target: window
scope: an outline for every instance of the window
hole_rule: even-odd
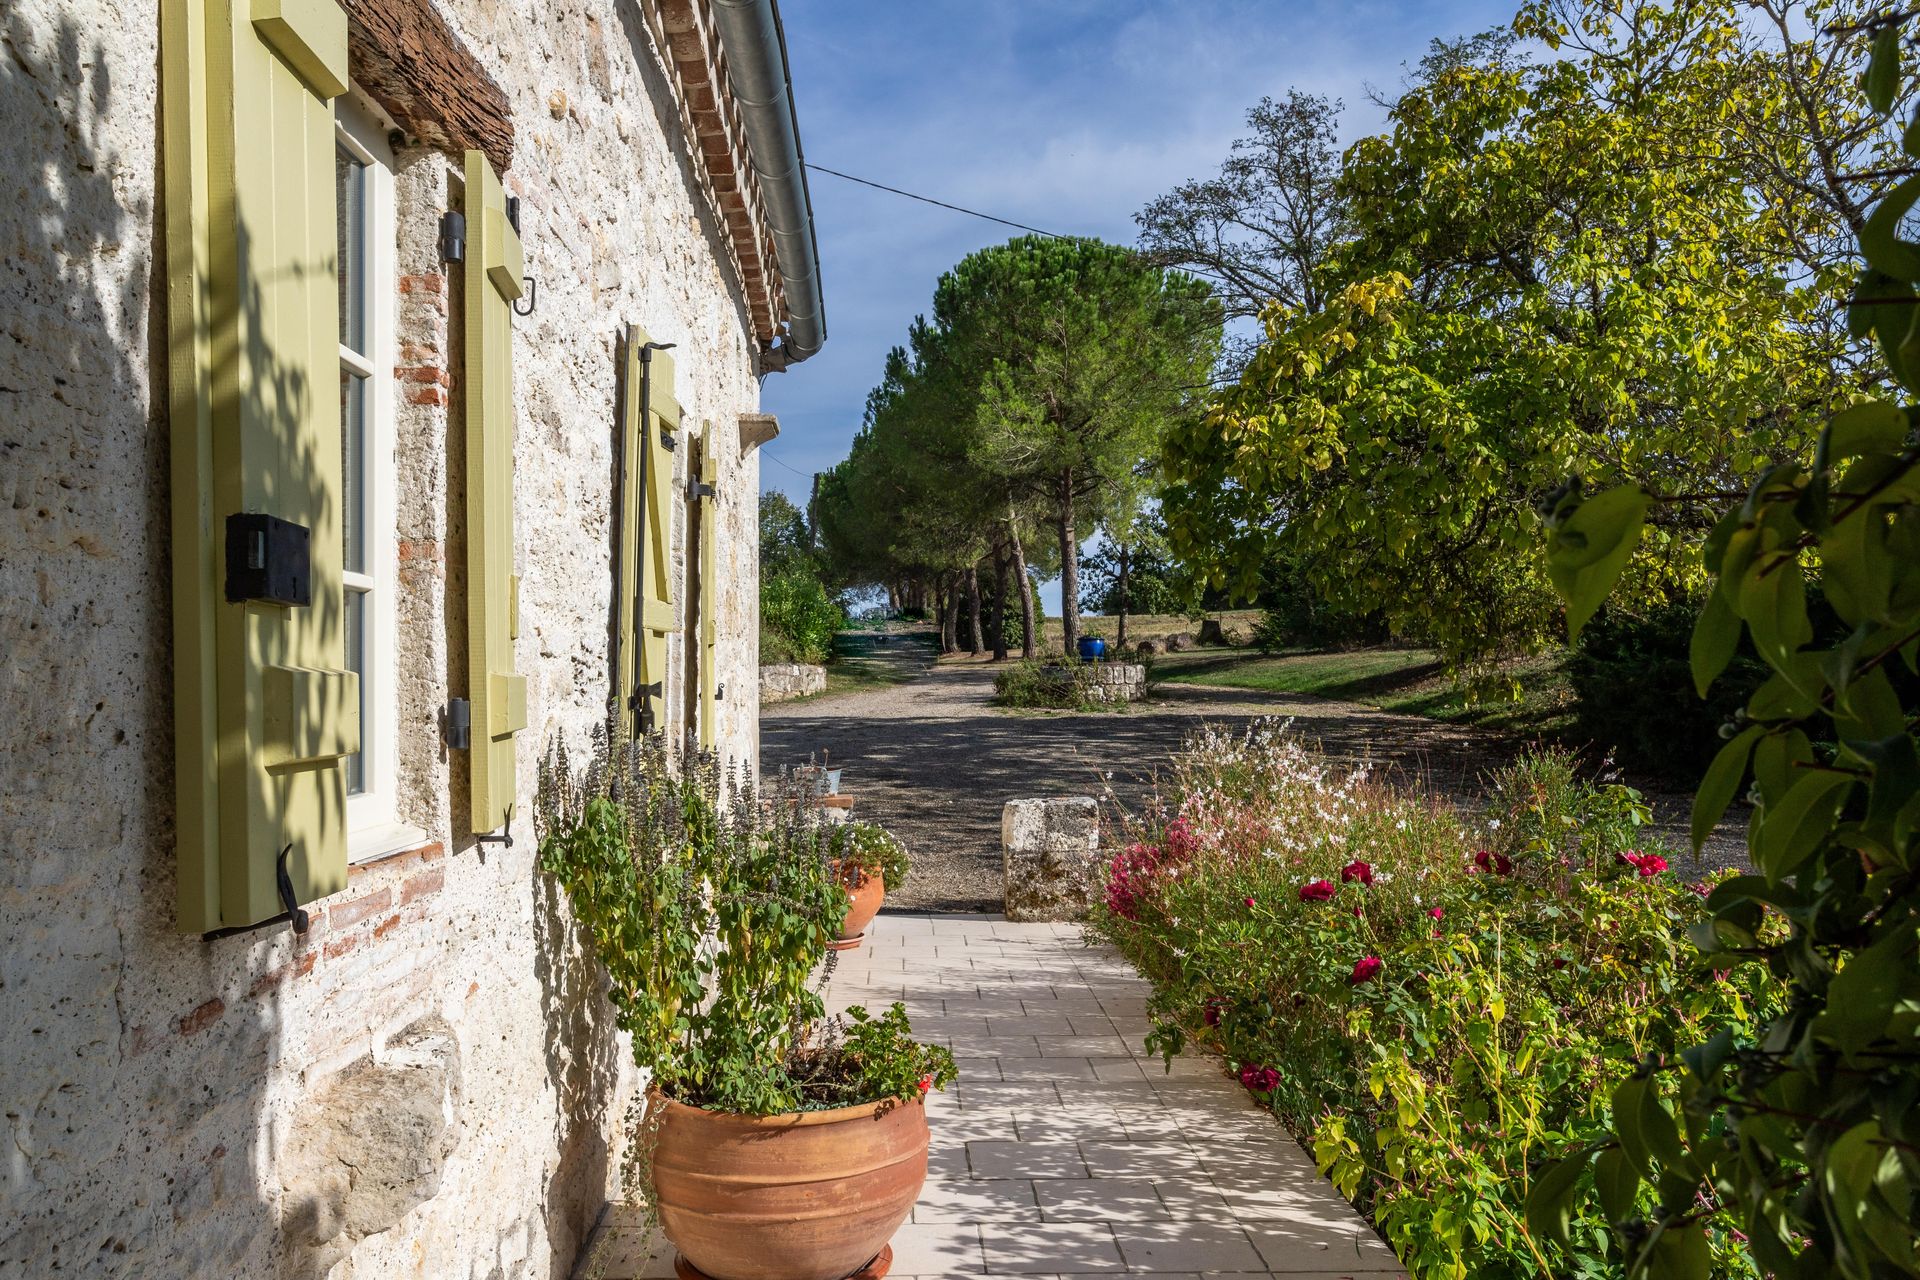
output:
[[[396,304],[393,164],[383,120],[347,95],[336,100],[336,189],[338,237],[339,347],[342,441],[343,612],[346,666],[359,675],[361,750],[346,760],[349,858],[364,861],[417,841],[421,834],[396,823],[394,630],[396,574],[393,532],[394,311]]]

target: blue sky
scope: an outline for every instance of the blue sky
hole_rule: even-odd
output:
[[[1315,0],[1308,2],[1193,0],[788,0],[782,8],[804,147],[811,162],[1053,231],[1132,242],[1136,210],[1180,181],[1213,173],[1257,99],[1296,87],[1345,100],[1349,138],[1374,130],[1382,121],[1369,89],[1390,97],[1432,38],[1478,32],[1509,21],[1516,0]],[[1019,234],[1011,229],[814,173],[810,177],[825,294],[828,340],[820,355],[765,382],[762,404],[782,422],[782,436],[763,450],[762,485],[804,503],[811,475],[844,457],[886,353],[928,305],[937,276],[969,252]]]

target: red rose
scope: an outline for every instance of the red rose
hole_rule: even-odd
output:
[[[1223,1005],[1219,999],[1209,999],[1204,1007],[1203,1018],[1208,1027],[1218,1027],[1221,1021]]]
[[[1269,1066],[1256,1067],[1247,1063],[1240,1068],[1239,1078],[1244,1087],[1255,1092],[1270,1092],[1278,1086],[1280,1076],[1277,1070]]]
[[[1345,866],[1341,872],[1342,883],[1357,881],[1364,886],[1371,886],[1374,879],[1373,870],[1368,862],[1356,859]]]
[[[1244,899],[1244,904],[1249,908],[1256,906],[1256,898],[1249,896]]]
[[[1443,908],[1437,906],[1430,909],[1427,913],[1429,917],[1437,921],[1444,918],[1445,913]]]
[[[1511,859],[1504,855],[1496,855],[1494,860],[1496,874],[1502,877],[1512,875],[1515,865]]]
[[[1480,871],[1486,871],[1490,869],[1492,858],[1491,852],[1486,849],[1481,849],[1474,854],[1473,863]]]
[[[1362,905],[1356,904],[1351,910],[1351,914],[1357,919],[1364,918],[1364,909]]]
[[[923,1075],[918,1082],[919,1091],[923,1095],[929,1091],[933,1083],[931,1075]]]
[[[1378,956],[1366,956],[1355,963],[1350,980],[1351,985],[1361,985],[1374,979],[1383,970],[1383,962]]]
[[[1322,878],[1303,885],[1299,891],[1300,900],[1304,902],[1325,901],[1332,898],[1337,892],[1336,886],[1329,880]]]
[[[1668,870],[1669,864],[1665,858],[1657,854],[1645,854],[1639,859],[1637,866],[1639,875],[1643,878],[1648,878]]]
[[[1555,957],[1552,962],[1552,966],[1556,971],[1565,969],[1567,965],[1566,959],[1562,957]]]

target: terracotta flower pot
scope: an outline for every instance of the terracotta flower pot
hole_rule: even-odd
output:
[[[856,883],[846,882],[850,896],[850,903],[839,932],[838,939],[830,945],[836,950],[845,950],[857,947],[864,938],[864,933],[875,917],[883,902],[885,894],[884,880],[878,874],[866,874]]]
[[[894,1100],[827,1111],[757,1117],[701,1110],[654,1095],[654,1105],[664,1107],[652,1161],[653,1184],[663,1231],[685,1261],[713,1280],[841,1280],[861,1270],[880,1255],[915,1204],[927,1175],[929,1134],[923,1102]]]

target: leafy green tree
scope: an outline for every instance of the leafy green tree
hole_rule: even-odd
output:
[[[761,495],[759,515],[761,573],[778,572],[795,565],[812,568],[814,558],[814,538],[806,514],[781,492],[771,491]]]
[[[1221,308],[1204,282],[1151,267],[1130,250],[1093,240],[1028,236],[971,255],[943,277],[935,293],[933,322],[942,368],[971,401],[976,432],[970,457],[978,472],[1002,480],[1022,499],[1048,514],[1060,550],[1063,601],[1078,605],[1078,549],[1115,497],[1129,490],[1135,468],[1173,423],[1195,412],[1220,346]],[[1064,609],[1064,645],[1071,654],[1077,641],[1077,607]]]
[[[1708,1274],[1709,1234],[1737,1232],[1763,1275],[1857,1280],[1920,1276],[1920,826],[1920,434],[1920,364],[1912,358],[1920,305],[1920,242],[1901,236],[1920,198],[1920,177],[1908,175],[1865,218],[1849,325],[1876,344],[1895,378],[1884,396],[1855,403],[1828,420],[1810,457],[1770,465],[1714,527],[1703,552],[1712,587],[1692,632],[1691,673],[1703,698],[1723,679],[1744,635],[1767,669],[1767,678],[1721,730],[1725,743],[1700,782],[1692,820],[1696,848],[1741,792],[1754,804],[1747,837],[1751,871],[1720,882],[1706,898],[1712,918],[1692,930],[1704,987],[1725,973],[1762,967],[1787,987],[1782,1011],[1758,1027],[1731,1026],[1671,1058],[1650,1057],[1610,1097],[1613,1135],[1538,1173],[1527,1208],[1534,1235],[1565,1246],[1575,1204],[1591,1196],[1615,1226],[1626,1275],[1685,1280]],[[1576,634],[1636,561],[1654,514],[1673,504],[1644,482],[1593,493],[1572,480],[1547,504],[1547,568]],[[1920,161],[1920,129],[1901,119],[1907,10],[1856,20],[1821,10],[1829,60],[1859,64],[1861,44],[1873,44],[1861,84],[1874,109],[1903,125],[1905,156]],[[1818,640],[1809,610],[1809,581],[1818,580],[1844,639]]]
[[[1671,499],[1639,546],[1630,603],[1647,603],[1701,585],[1695,550],[1711,526],[1715,504],[1779,459],[1808,453],[1824,415],[1872,372],[1834,320],[1846,273],[1833,248],[1849,232],[1845,169],[1875,170],[1887,159],[1885,139],[1860,132],[1857,93],[1802,33],[1834,9],[1791,5],[1777,37],[1733,0],[1665,5],[1574,1],[1529,5],[1508,33],[1436,47],[1394,109],[1392,132],[1358,142],[1343,160],[1350,234],[1321,264],[1322,304],[1271,306],[1260,350],[1204,423],[1177,426],[1169,443],[1166,507],[1176,552],[1205,564],[1215,580],[1251,597],[1265,564],[1298,564],[1327,603],[1352,614],[1382,613],[1396,633],[1431,642],[1459,665],[1547,643],[1560,612],[1536,555],[1534,501],[1570,472],[1606,481],[1633,475]],[[1521,38],[1557,43],[1561,56],[1535,61],[1521,53]]]
[[[1083,612],[1111,615],[1117,618],[1116,645],[1126,644],[1126,622],[1129,615],[1174,613],[1186,609],[1196,585],[1183,566],[1171,556],[1157,511],[1147,511],[1104,525],[1101,549],[1087,556],[1082,566],[1081,605]]]

